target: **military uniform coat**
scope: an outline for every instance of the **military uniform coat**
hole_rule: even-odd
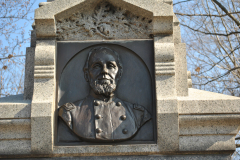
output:
[[[91,95],[82,100],[72,103],[67,103],[59,108],[58,115],[73,132],[82,140],[86,141],[99,142],[111,142],[122,141],[133,138],[137,132],[145,123],[151,119],[151,116],[145,108],[139,105],[129,103],[121,100],[117,98],[114,98],[107,102],[100,100],[94,99]]]

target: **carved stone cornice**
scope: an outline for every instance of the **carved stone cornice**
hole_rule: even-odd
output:
[[[114,6],[107,2],[99,4],[92,12],[87,14],[79,12],[72,14],[72,16],[68,18],[62,19],[57,20],[56,24],[57,28],[57,40],[76,40],[95,39],[93,40],[100,39],[130,39],[128,38],[135,39],[148,39],[152,37],[152,19],[144,17],[134,15],[130,12],[121,8],[114,7]]]

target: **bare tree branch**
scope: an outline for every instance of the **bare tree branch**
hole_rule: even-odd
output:
[[[181,3],[192,1],[193,0],[186,0],[184,1],[178,2],[173,4],[173,6]]]
[[[211,0],[220,7],[232,20],[236,23],[238,27],[240,27],[240,23],[233,15],[232,17],[232,13],[231,15],[226,8],[219,2],[216,0]]]
[[[207,17],[211,16],[216,17],[221,17],[228,16],[228,14],[221,15],[207,14],[186,14],[175,12],[174,13],[175,15],[188,16],[202,16],[206,17],[207,15]],[[239,14],[240,12],[230,12],[232,13],[228,13],[231,14]]]
[[[232,32],[231,32],[228,34],[216,33],[208,32],[204,32],[197,29],[192,28],[189,26],[181,23],[179,24],[190,29],[196,32],[199,32],[207,35],[211,35],[224,36],[229,36],[233,34],[239,34],[240,32],[240,31]]]

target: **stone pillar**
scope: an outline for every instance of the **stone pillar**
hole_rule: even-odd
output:
[[[176,94],[176,86],[175,63],[175,48],[173,38],[173,16],[165,16],[167,17],[161,16],[163,17],[154,17],[153,26],[154,38],[155,60],[155,71],[156,87],[157,109],[157,119],[158,137],[157,139],[160,151],[164,152],[179,151],[178,120],[178,108]]]
[[[54,77],[55,53],[55,40],[37,40],[37,43],[35,53],[35,57],[34,80],[34,91],[32,103],[31,114],[31,148],[33,153],[42,154],[52,153],[53,147],[53,111],[55,99],[55,81]]]

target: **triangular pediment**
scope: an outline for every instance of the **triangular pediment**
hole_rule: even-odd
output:
[[[65,18],[60,18],[56,20],[57,32],[56,30],[58,40],[81,40],[114,39],[147,39],[151,38],[152,30],[152,18],[147,17],[133,14],[132,12],[121,7],[117,7],[106,1],[101,1],[103,2],[98,3],[95,7],[89,10],[85,11],[80,11],[73,13],[69,17]]]
[[[115,39],[114,36],[118,39],[141,38],[147,38],[151,37],[151,34],[148,34],[151,29],[146,22],[154,21],[152,25],[153,30],[152,34],[161,33],[172,33],[172,25],[173,9],[172,5],[171,0],[165,2],[166,0],[123,0],[60,0],[56,0],[35,10],[35,15],[36,33],[37,37],[58,37],[58,39],[66,40],[66,36],[68,40],[70,40],[103,39]],[[108,18],[120,17],[124,17],[123,21],[118,21],[120,28],[111,28],[115,26],[110,26],[111,21],[108,21],[107,24],[101,24],[101,26],[97,26],[98,31],[96,30],[96,26],[92,26],[92,23],[86,23],[81,25],[86,29],[85,32],[89,34],[87,38],[84,34],[82,38],[77,38],[73,35],[77,32],[70,33],[73,36],[66,35],[60,36],[61,29],[65,27],[58,28],[58,32],[56,25],[61,26],[57,23],[60,21],[64,22],[65,19],[76,17],[75,15],[79,14],[83,15],[87,19],[83,19],[84,22],[88,22],[94,19],[94,14],[98,11],[97,7],[104,2],[110,4],[111,11],[108,12],[109,16],[105,20]],[[134,30],[132,35],[125,33],[129,31],[129,27],[125,27],[130,25],[130,31]],[[75,25],[63,25],[71,30],[73,30],[67,27],[67,26],[71,27]],[[120,30],[120,33],[113,33]],[[114,32],[109,33],[109,29]],[[118,36],[121,32],[123,36]],[[171,26],[167,28],[163,26]],[[81,36],[79,34],[77,33],[77,36]],[[133,23],[134,20],[137,23]]]

